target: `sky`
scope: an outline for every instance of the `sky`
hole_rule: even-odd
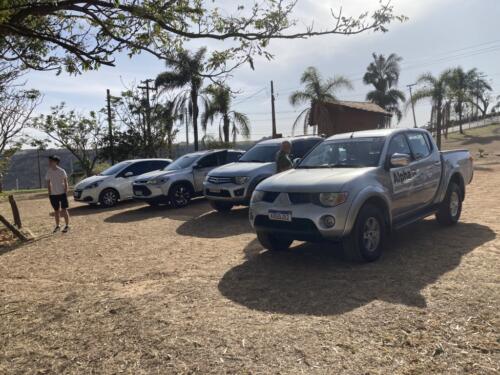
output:
[[[251,122],[251,138],[256,140],[271,134],[270,80],[275,81],[277,130],[285,135],[292,135],[292,123],[304,107],[293,108],[288,101],[291,92],[300,88],[299,80],[302,72],[309,66],[316,66],[325,78],[341,75],[351,78],[355,89],[338,91],[338,97],[342,100],[363,101],[371,87],[363,84],[362,77],[374,53],[388,55],[394,52],[403,58],[399,86],[408,97],[407,84],[414,83],[421,74],[429,72],[436,75],[448,68],[461,66],[465,69],[475,68],[486,74],[493,88],[492,97],[500,96],[500,35],[497,30],[500,13],[500,0],[392,0],[395,12],[406,16],[410,19],[403,23],[396,22],[390,25],[387,33],[375,33],[370,31],[354,36],[333,35],[300,40],[272,41],[269,50],[274,56],[274,60],[256,59],[255,70],[246,65],[237,70],[227,82],[239,94],[233,99],[234,109],[247,114]],[[26,77],[29,86],[42,92],[44,99],[37,112],[46,114],[51,107],[63,101],[71,108],[81,111],[98,110],[105,105],[106,89],[110,88],[112,95],[117,95],[135,82],[154,77],[165,69],[163,63],[153,56],[144,53],[131,59],[125,54],[116,56],[116,66],[103,68],[77,76],[62,74],[58,77],[52,72],[29,72]],[[319,28],[331,25],[330,9],[338,10],[342,6],[344,14],[356,15],[364,11],[376,9],[379,0],[299,0],[294,15],[301,25],[309,25],[312,21]],[[430,119],[430,104],[423,102],[415,107],[418,126],[424,126]],[[393,126],[408,127],[414,125],[410,109],[399,123],[394,122]],[[226,4],[228,11],[237,4],[232,1],[214,1]],[[212,135],[219,135],[215,125],[206,131]],[[185,141],[185,132],[181,129],[177,141]],[[214,46],[210,41],[204,42],[209,48]],[[243,0],[237,3],[247,3]]]

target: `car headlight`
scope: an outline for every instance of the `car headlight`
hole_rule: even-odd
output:
[[[97,188],[100,185],[101,181],[98,181],[91,183],[87,185],[83,188],[84,190]]]
[[[320,193],[319,196],[319,203],[324,206],[330,207],[334,207],[339,205],[343,203],[347,200],[348,193],[346,192],[342,192],[338,193]]]
[[[257,203],[262,201],[265,193],[264,191],[255,190],[252,195],[251,199],[251,203]]]
[[[151,185],[155,185],[162,184],[168,181],[168,177],[162,177],[160,178],[154,178],[147,181],[146,183]]]
[[[235,183],[239,185],[243,185],[247,183],[249,179],[249,177],[245,176],[238,176],[234,178]]]

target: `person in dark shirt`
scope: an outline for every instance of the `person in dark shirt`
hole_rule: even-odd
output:
[[[293,165],[291,158],[290,160],[290,155],[292,146],[290,142],[288,141],[282,141],[280,149],[276,155],[277,174],[287,170],[291,169]]]

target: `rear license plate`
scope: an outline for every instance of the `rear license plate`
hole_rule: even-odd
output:
[[[291,222],[292,220],[292,212],[290,211],[268,210],[268,216],[270,220],[282,221]]]

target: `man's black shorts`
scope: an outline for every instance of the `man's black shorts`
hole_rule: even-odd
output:
[[[50,202],[54,210],[57,211],[61,209],[67,209],[68,207],[68,203],[67,194],[62,194],[58,195],[49,195]]]

